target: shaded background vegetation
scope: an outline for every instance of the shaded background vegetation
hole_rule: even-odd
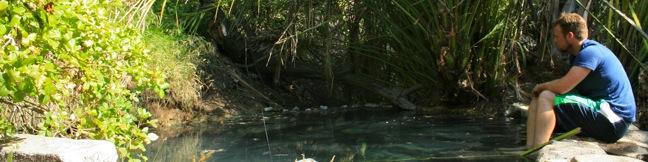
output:
[[[506,91],[513,91],[515,98],[520,99],[527,97],[521,78],[539,78],[535,82],[546,81],[550,78],[529,73],[529,66],[559,68],[565,65],[564,57],[551,48],[550,23],[563,11],[579,12],[587,17],[591,28],[591,38],[607,45],[616,53],[625,65],[632,81],[636,86],[640,69],[646,65],[646,36],[642,36],[641,22],[645,22],[648,17],[644,8],[648,7],[648,1],[541,1],[527,0],[481,1],[449,0],[441,1],[389,0],[367,1],[358,0],[344,1],[305,1],[283,0],[266,1],[206,0],[189,2],[185,1],[158,0],[153,10],[158,15],[176,22],[177,26],[191,33],[200,34],[214,41],[221,52],[245,69],[269,83],[278,87],[291,87],[302,93],[316,93],[321,102],[373,100],[384,99],[407,109],[407,104],[402,104],[403,99],[419,106],[453,103],[471,103],[482,100],[499,100]],[[306,83],[300,82],[303,78],[313,79],[325,86],[308,92]],[[353,93],[360,89],[374,92],[378,95]]]

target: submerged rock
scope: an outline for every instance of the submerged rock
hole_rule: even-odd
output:
[[[379,105],[374,103],[366,103],[365,102],[364,107],[370,108],[374,108],[379,107]]]
[[[295,162],[317,162],[317,161],[311,158],[305,158],[307,159],[295,160]]]
[[[505,115],[509,117],[527,117],[528,115],[528,105],[523,103],[513,103],[511,106],[507,107],[505,111]]]
[[[147,135],[147,139],[150,141],[156,141],[159,137],[157,134],[153,133],[148,133]]]
[[[327,110],[328,108],[328,106],[321,105],[318,107],[322,110]]]

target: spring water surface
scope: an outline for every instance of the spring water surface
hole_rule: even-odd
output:
[[[335,156],[334,161],[525,161],[529,160],[517,156],[506,148],[516,148],[524,145],[524,125],[519,121],[505,119],[471,119],[463,117],[448,117],[449,115],[422,114],[409,111],[389,110],[355,110],[342,113],[326,112],[293,114],[289,113],[266,114],[265,128],[260,116],[254,119],[240,119],[223,125],[213,126],[205,126],[201,131],[177,137],[157,141],[147,146],[149,159],[153,161],[184,161],[199,160],[201,152],[214,152],[208,161],[293,161],[304,157],[327,162]]]

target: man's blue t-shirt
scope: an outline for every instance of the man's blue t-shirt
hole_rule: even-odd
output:
[[[636,107],[631,85],[624,69],[618,58],[605,46],[593,40],[585,40],[578,55],[571,57],[571,65],[583,67],[592,70],[583,81],[578,84],[573,91],[577,92],[579,94],[594,100],[598,100],[602,99],[606,101],[610,104],[613,111],[627,122],[630,123],[635,121]]]

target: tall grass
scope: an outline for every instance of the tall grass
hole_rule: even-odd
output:
[[[372,80],[394,87],[409,87],[422,84],[425,89],[422,93],[431,93],[438,97],[451,98],[465,92],[484,99],[497,92],[496,88],[523,71],[525,56],[519,41],[524,31],[530,1],[524,0],[489,1],[471,1],[449,0],[437,1],[391,0],[365,1],[360,0],[346,1],[305,1],[276,0],[265,3],[254,1],[218,0],[205,4],[179,1],[157,2],[169,5],[165,15],[175,15],[176,21],[190,31],[195,31],[202,24],[218,21],[223,22],[229,32],[240,33],[246,43],[246,49],[250,48],[264,55],[266,65],[274,71],[274,81],[279,80],[283,67],[293,63],[315,64],[321,66],[324,78],[332,85],[336,82],[334,70],[350,66],[355,74],[369,76]],[[199,10],[188,11],[181,8],[189,5]],[[254,57],[246,52],[244,57]]]
[[[593,38],[602,41],[612,50],[616,53],[622,62],[626,65],[626,69],[632,82],[636,85],[639,73],[641,69],[648,69],[648,55],[648,35],[641,25],[642,22],[648,22],[648,11],[644,10],[648,7],[648,1],[635,0],[629,1],[602,0],[598,2],[595,8],[589,11],[594,19],[593,23]],[[578,1],[581,6],[583,4]]]
[[[237,0],[191,1],[166,0],[156,2],[158,6],[167,6],[165,10],[156,10],[157,15],[165,15],[187,30],[195,33],[213,32],[214,28],[204,28],[205,24],[222,23],[229,42],[240,42],[229,46],[244,46],[245,52],[232,54],[240,63],[261,62],[273,71],[272,76],[275,83],[279,82],[283,70],[295,64],[305,64],[316,65],[321,68],[321,75],[331,85],[335,84],[340,69],[350,68],[354,75],[368,76],[372,82],[379,82],[387,86],[405,88],[423,84],[424,89],[418,92],[422,97],[452,100],[465,95],[476,97],[469,99],[491,99],[499,95],[503,86],[513,82],[525,71],[527,56],[531,50],[543,56],[549,51],[551,44],[549,25],[560,8],[558,1],[507,0],[501,1],[475,1],[453,0],[426,1],[414,0],[393,0],[307,1],[275,0],[266,2]],[[621,43],[609,38],[596,23],[592,34],[596,40],[602,40],[616,52],[628,67],[632,78],[636,78],[642,61],[646,61],[648,45],[631,25],[623,22],[619,15],[603,2],[593,0],[590,15],[601,19],[600,26],[607,26]],[[646,20],[647,1],[613,1],[609,3],[630,17],[638,25]],[[523,36],[537,41],[540,48],[530,49]],[[625,44],[628,50],[622,51],[620,44]]]
[[[460,91],[467,91],[483,98],[487,98],[482,92],[494,92],[493,88],[499,85],[509,77],[517,75],[521,72],[520,66],[523,62],[524,53],[520,53],[518,42],[523,32],[522,28],[526,18],[525,1],[521,0],[499,1],[456,1],[452,0],[438,1],[412,1],[403,0],[388,2],[386,6],[380,2],[366,2],[368,8],[372,10],[380,21],[376,26],[384,31],[384,38],[387,43],[384,47],[376,47],[371,45],[359,46],[365,55],[375,61],[384,63],[392,73],[390,80],[398,86],[408,87],[413,85],[420,84],[432,91],[438,91],[441,97],[455,97]]]
[[[198,70],[197,66],[203,63],[201,59],[201,55],[215,52],[213,47],[203,39],[199,37],[180,33],[176,33],[172,31],[165,31],[159,27],[155,26],[147,28],[143,35],[145,48],[149,50],[151,57],[156,58],[150,60],[151,68],[158,69],[164,72],[169,83],[168,100],[164,103],[172,104],[171,106],[187,110],[191,110],[195,106],[200,103],[202,83],[198,74]]]

